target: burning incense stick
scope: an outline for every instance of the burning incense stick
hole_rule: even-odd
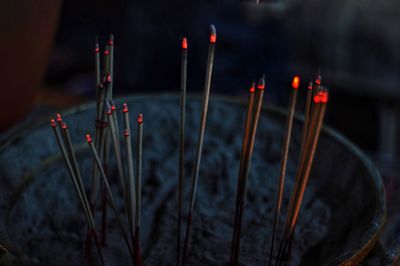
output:
[[[248,141],[252,120],[254,105],[255,86],[255,82],[253,82],[250,88],[249,93],[248,103],[246,116],[245,123],[245,128],[243,136],[242,147],[240,158],[240,163],[238,180],[237,184],[236,197],[235,204],[236,202],[236,207],[234,221],[234,225],[232,237],[231,250],[231,261],[233,260],[234,254],[235,244],[237,236],[238,213],[239,199],[239,194],[241,187],[241,174],[243,170],[243,162],[247,148]]]
[[[192,214],[194,206],[198,180],[202,151],[207,114],[210,90],[214,58],[216,39],[217,38],[215,26],[211,24],[210,29],[210,37],[208,54],[206,74],[205,81],[203,98],[202,105],[202,111],[200,127],[195,160],[192,175],[192,183],[190,200],[185,238],[183,252],[183,260],[185,260],[187,252],[188,244],[190,236],[192,219]]]
[[[112,109],[110,103],[106,101],[107,110],[107,114],[110,127],[110,131],[114,149],[114,153],[116,158],[117,166],[117,170],[120,181],[124,199],[125,201],[126,206],[124,207],[128,208],[128,199],[126,191],[125,177],[124,176],[123,167],[120,150],[119,145],[120,145],[119,140],[119,138],[116,132],[116,128]]]
[[[130,131],[129,116],[128,107],[126,103],[123,104],[124,124],[125,129],[124,134],[126,144],[128,171],[128,194],[129,198],[128,209],[128,217],[131,234],[132,246],[134,246],[135,240],[136,222],[135,218],[136,200],[136,187],[134,175],[133,158],[132,153],[132,149]]]
[[[183,195],[184,177],[184,166],[185,132],[185,123],[186,101],[186,94],[187,72],[187,50],[188,46],[186,37],[182,37],[181,50],[182,55],[181,60],[181,77],[180,100],[180,113],[179,136],[179,155],[178,192],[178,213],[177,218],[178,222],[177,231],[177,265],[181,265],[181,230],[182,208]]]
[[[98,87],[96,103],[96,107],[97,113],[96,111],[95,132],[95,146],[97,150],[100,150],[102,132],[104,127],[107,125],[103,118],[104,108],[103,108],[105,96],[105,85],[101,82]],[[92,212],[94,213],[99,184],[99,179],[97,167],[95,161],[93,161],[92,170],[91,190],[90,201]]]
[[[238,218],[237,223],[235,244],[233,260],[230,264],[238,265],[239,261],[240,251],[240,239],[242,222],[243,218],[245,201],[247,190],[247,182],[248,178],[255,139],[258,124],[261,110],[265,86],[265,75],[258,81],[257,99],[254,114],[250,131],[250,135],[246,149],[246,153],[244,154],[242,174],[241,179],[241,187],[239,193]]]
[[[77,194],[83,210],[85,218],[90,229],[91,234],[94,238],[96,246],[97,251],[102,265],[105,265],[103,255],[100,247],[100,243],[97,234],[94,221],[86,195],[82,189],[83,185],[78,182],[73,168],[70,161],[69,157],[65,148],[60,134],[57,129],[57,125],[53,119],[51,119],[51,126],[53,129],[58,144],[65,162]]]
[[[300,85],[300,79],[298,76],[294,76],[292,83],[292,87],[289,105],[287,122],[286,127],[284,140],[282,148],[282,152],[280,173],[278,186],[277,195],[275,206],[275,211],[273,225],[271,244],[270,250],[269,261],[269,265],[272,266],[272,260],[274,248],[275,236],[276,230],[279,223],[280,214],[283,196],[285,179],[287,162],[292,131],[293,119],[295,111],[296,105],[297,95],[298,89]]]
[[[141,262],[140,239],[140,234],[141,212],[141,190],[142,168],[142,153],[143,131],[143,115],[139,113],[137,120],[138,125],[137,148],[137,154],[136,177],[136,224],[135,241],[135,245],[134,250],[135,256],[136,266],[141,266]]]
[[[95,147],[92,142],[91,136],[88,134],[86,134],[86,139],[88,143],[97,164],[98,168],[98,169],[103,180],[108,197],[110,201],[110,203],[116,217],[117,222],[120,229],[125,242],[127,246],[132,257],[133,259],[133,253],[126,233],[125,230],[121,217],[114,200],[112,194],[111,188],[109,184],[100,159]]]
[[[305,106],[305,114],[303,127],[301,145],[300,154],[302,154],[303,147],[305,143],[305,139],[306,137],[309,124],[310,117],[312,104],[313,90],[313,82],[310,82],[307,89],[307,94]]]

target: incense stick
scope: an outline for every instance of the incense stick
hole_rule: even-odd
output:
[[[142,168],[142,154],[143,132],[143,115],[139,113],[137,120],[138,125],[137,148],[137,154],[136,177],[136,221],[135,244],[135,249],[134,247],[136,266],[141,266],[141,262],[140,239],[140,234],[141,212],[141,190]]]
[[[132,148],[130,132],[129,116],[128,107],[126,103],[123,104],[124,124],[125,129],[124,134],[126,145],[127,161],[128,169],[128,192],[129,200],[128,207],[129,205],[128,212],[128,217],[131,234],[132,246],[134,246],[135,240],[136,222],[135,218],[136,200],[136,188],[133,163]]]
[[[117,170],[120,181],[123,194],[123,197],[125,201],[125,207],[128,213],[128,199],[126,189],[125,177],[124,176],[123,167],[120,150],[119,145],[120,145],[119,140],[119,138],[116,132],[116,128],[112,109],[110,103],[106,101],[107,110],[107,114],[110,127],[110,131],[114,149],[114,153],[116,158],[117,166]]]
[[[290,95],[290,99],[288,111],[288,115],[284,139],[282,147],[281,165],[278,185],[277,192],[277,196],[275,204],[275,211],[273,224],[271,244],[270,248],[269,263],[270,266],[272,265],[272,260],[274,248],[275,236],[276,231],[279,224],[280,215],[283,196],[285,180],[287,162],[292,132],[292,128],[294,115],[295,112],[298,89],[300,85],[300,79],[298,76],[294,76],[292,83],[292,89]]]
[[[124,240],[127,246],[132,257],[133,259],[133,253],[126,233],[124,227],[121,217],[114,200],[112,194],[111,188],[109,184],[101,162],[95,147],[92,142],[91,136],[88,134],[86,134],[86,139],[94,157],[98,167],[98,169],[103,180],[108,197],[110,201],[110,203],[116,217],[117,222],[122,234]]]
[[[103,256],[95,227],[94,221],[88,202],[85,192],[81,190],[81,186],[78,182],[74,170],[72,166],[66,150],[63,143],[61,136],[57,129],[57,125],[53,119],[51,119],[51,126],[56,137],[56,139],[60,149],[70,175],[72,181],[74,186],[83,210],[85,218],[90,229],[91,233],[95,240],[96,248],[102,265],[106,265],[105,264]]]
[[[243,170],[243,162],[247,148],[248,141],[252,119],[254,106],[255,90],[255,82],[252,82],[249,92],[247,111],[245,121],[245,128],[243,136],[242,147],[240,158],[240,162],[238,179],[236,193],[236,198],[235,202],[236,206],[234,220],[234,224],[232,237],[231,250],[231,262],[234,257],[234,252],[237,235],[237,227],[238,219],[239,195],[241,187],[242,180],[241,179],[241,174]]]
[[[207,114],[210,90],[214,58],[216,39],[217,38],[215,26],[210,24],[210,37],[208,54],[206,74],[205,80],[203,97],[202,104],[202,112],[197,146],[196,153],[192,175],[192,182],[189,207],[187,224],[183,250],[183,260],[185,260],[187,252],[188,244],[190,236],[192,220],[192,214],[194,206],[199,174],[202,151]]]
[[[179,136],[179,159],[178,172],[178,211],[177,218],[178,222],[177,229],[177,265],[181,265],[181,230],[182,208],[183,195],[184,179],[184,160],[185,138],[185,123],[186,101],[186,94],[187,72],[187,58],[188,54],[187,50],[188,46],[186,37],[183,37],[181,44],[181,77],[180,100],[180,113]]]
[[[101,81],[100,66],[100,52],[98,40],[98,38],[96,35],[95,43],[95,47],[94,51],[95,55],[95,70],[96,84],[96,88],[98,89],[100,85]]]
[[[265,86],[265,75],[258,81],[257,100],[255,108],[251,127],[250,134],[244,159],[243,160],[242,178],[241,188],[239,194],[239,205],[238,216],[237,229],[235,243],[234,254],[233,261],[230,262],[234,265],[238,265],[239,261],[240,253],[240,239],[242,222],[243,218],[245,201],[247,190],[247,183],[250,167],[251,161],[254,145],[256,133],[260,115]]]
[[[98,90],[96,102],[96,106],[97,112],[96,111],[95,130],[95,146],[97,150],[100,150],[102,132],[106,124],[103,117],[104,108],[103,108],[105,96],[105,88],[103,83],[101,82],[98,87]],[[98,190],[99,184],[99,179],[98,172],[95,161],[93,161],[92,169],[91,190],[90,200],[91,208],[92,212],[95,213],[95,207]]]

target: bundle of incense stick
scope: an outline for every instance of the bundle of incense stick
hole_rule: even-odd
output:
[[[310,174],[323,122],[329,94],[327,89],[321,85],[321,76],[319,73],[315,80],[315,84],[310,83],[308,87],[307,94],[305,117],[303,128],[303,133],[301,145],[299,162],[296,171],[294,188],[291,193],[289,204],[275,262],[275,265],[282,265],[283,261],[290,257],[294,232],[297,222],[302,202]],[[285,173],[287,157],[292,127],[293,111],[296,100],[291,100],[289,107],[289,113],[283,148],[281,172],[279,183],[278,196],[276,204],[273,233],[274,234],[276,229],[276,224],[279,220],[281,199],[283,192],[283,185]],[[269,259],[269,265],[272,265],[274,246],[274,235],[273,236]],[[293,88],[299,87],[295,79],[293,81]],[[296,93],[292,93],[292,98],[294,98]]]
[[[142,265],[140,242],[143,126],[143,115],[139,113],[137,120],[136,166],[134,161],[128,105],[124,103],[122,107],[126,156],[122,156],[117,110],[113,100],[113,66],[114,38],[111,34],[105,49],[103,61],[103,74],[100,65],[100,48],[96,37],[95,50],[95,66],[97,93],[95,137],[93,141],[90,134],[86,134],[86,140],[93,157],[93,163],[90,198],[86,195],[82,178],[67,126],[61,115],[57,113],[57,122],[52,118],[50,123],[80,202],[88,228],[86,244],[86,256],[89,264],[92,264],[90,252],[93,240],[102,265],[105,265],[101,245],[106,243],[107,209],[109,205],[113,211],[120,232],[131,256],[133,265]],[[321,85],[321,76],[319,72],[314,82],[308,86],[299,162],[297,168],[294,187],[292,191],[284,225],[280,238],[278,251],[276,256],[275,265],[281,265],[290,252],[295,229],[314,158],[328,100],[328,90]],[[181,39],[181,73],[179,141],[177,225],[177,265],[182,265],[185,261],[189,247],[190,236],[204,140],[216,42],[216,28],[211,24],[208,55],[198,139],[195,159],[193,164],[191,189],[185,236],[182,250],[181,241],[184,177],[184,159],[185,125],[188,43],[186,38]],[[260,118],[265,86],[265,74],[257,82],[253,82],[250,88],[244,130],[237,185],[231,249],[230,265],[239,265],[242,226],[245,210],[248,181],[257,130]],[[286,171],[298,91],[301,79],[296,75],[292,81],[287,121],[283,140],[280,172],[277,189],[269,259],[269,265],[272,265],[279,227],[284,190]],[[123,219],[114,199],[109,181],[109,162],[112,152],[115,157],[117,174],[122,191],[127,219]],[[95,212],[100,184],[101,192],[102,228],[100,238],[95,226]],[[127,173],[124,172],[124,162],[127,165]]]
[[[240,238],[241,234],[242,220],[243,220],[245,203],[247,188],[247,182],[250,170],[250,166],[259,119],[261,111],[265,85],[265,75],[259,81],[257,87],[257,95],[253,96],[255,92],[254,83],[251,87],[245,124],[245,130],[242,145],[242,151],[240,159],[239,175],[236,196],[236,203],[233,233],[231,248],[231,258],[230,265],[238,265],[239,261],[240,247],[241,240]],[[253,100],[255,96],[257,100]],[[254,101],[256,102],[254,107]]]
[[[198,182],[202,151],[203,146],[208,107],[209,98],[211,83],[213,68],[215,48],[217,38],[216,29],[214,25],[210,25],[210,34],[208,55],[205,79],[203,96],[202,105],[202,111],[198,139],[195,159],[192,174],[192,181],[188,214],[187,222],[186,227],[186,232],[184,241],[182,262],[184,262],[186,258],[189,242],[191,232],[192,218],[193,213]],[[187,48],[187,45],[184,44],[182,48]],[[178,257],[178,264],[182,263]]]
[[[95,66],[97,93],[95,139],[93,140],[89,133],[85,136],[93,156],[94,164],[93,164],[90,201],[87,197],[69,133],[67,125],[63,120],[61,115],[57,113],[57,120],[60,130],[58,128],[55,120],[51,118],[51,126],[73,182],[81,204],[84,211],[84,215],[88,225],[88,230],[85,253],[89,264],[92,265],[90,251],[93,239],[101,262],[105,265],[102,252],[101,244],[105,244],[106,238],[107,219],[106,212],[109,204],[113,211],[123,239],[131,255],[134,265],[141,265],[139,228],[140,228],[142,150],[143,132],[143,117],[141,113],[137,121],[138,134],[137,141],[136,168],[136,182],[135,182],[129,117],[128,112],[128,107],[125,103],[122,108],[125,129],[124,134],[127,153],[126,163],[129,175],[125,176],[121,150],[118,120],[115,104],[112,100],[113,66],[113,50],[114,38],[111,34],[104,53],[104,67],[103,80],[100,76],[100,48],[96,37],[95,50]],[[117,173],[122,190],[129,230],[127,234],[126,224],[116,204],[110,187],[108,175],[111,143],[116,161]],[[102,222],[101,239],[95,228],[95,214],[98,191],[100,183],[102,188]]]

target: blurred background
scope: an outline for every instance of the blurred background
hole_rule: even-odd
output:
[[[70,0],[22,0],[18,1],[4,0],[2,4],[0,20],[1,44],[0,72],[2,83],[2,111],[0,115],[0,141],[4,142],[17,130],[48,118],[49,114],[95,99],[94,59],[93,52],[96,34],[103,48],[109,33],[115,34],[115,93],[119,96],[137,93],[178,93],[180,69],[180,36],[187,36],[189,44],[188,93],[201,93],[206,62],[209,24],[215,24],[218,34],[215,66],[211,93],[246,98],[249,83],[263,73],[267,76],[267,103],[286,107],[291,77],[298,73],[302,78],[304,89],[320,68],[324,84],[331,90],[331,98],[326,123],[335,128],[361,147],[374,161],[383,174],[387,187],[388,200],[391,204],[389,212],[400,207],[395,197],[399,187],[400,164],[398,159],[400,152],[399,130],[400,110],[400,2],[395,0],[277,0],[241,1],[237,0],[199,1],[170,0],[164,1],[90,0],[86,1]]]

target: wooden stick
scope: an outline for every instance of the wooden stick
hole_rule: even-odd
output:
[[[100,150],[101,142],[102,131],[106,124],[103,117],[104,107],[103,108],[105,96],[105,87],[103,83],[100,83],[98,87],[97,99],[96,106],[97,108],[95,132],[95,145],[97,150]],[[92,169],[91,192],[90,199],[91,209],[94,215],[95,213],[95,208],[97,195],[99,188],[99,175],[95,161],[93,161]]]
[[[70,175],[72,181],[74,186],[83,210],[85,218],[90,229],[91,233],[95,240],[96,248],[102,265],[104,266],[105,264],[99,241],[98,239],[94,221],[88,202],[85,192],[81,190],[81,186],[78,181],[68,155],[60,134],[57,129],[57,125],[52,118],[50,123],[56,138],[58,144]]]
[[[141,266],[142,263],[140,247],[140,235],[141,213],[141,190],[142,168],[142,154],[143,132],[143,115],[139,113],[137,120],[138,125],[137,150],[137,154],[136,177],[136,221],[135,244],[134,252],[135,256],[135,266]]]
[[[247,148],[243,162],[243,166],[242,179],[241,189],[239,193],[239,208],[236,238],[235,242],[234,257],[232,263],[234,265],[238,265],[239,261],[240,253],[240,243],[241,229],[244,212],[244,208],[246,195],[247,191],[247,182],[248,178],[255,139],[257,128],[261,111],[263,97],[264,93],[265,85],[265,75],[258,81],[257,100],[254,112],[254,115],[251,128],[249,140],[247,146]]]
[[[100,85],[101,81],[100,62],[100,52],[98,38],[96,35],[95,43],[95,47],[94,51],[95,55],[95,70],[96,84],[96,88],[98,89]]]
[[[185,261],[188,247],[191,229],[192,219],[192,214],[194,207],[195,199],[197,188],[200,167],[202,151],[207,114],[212,74],[214,58],[216,39],[216,30],[214,25],[210,25],[210,38],[208,54],[206,74],[205,81],[203,98],[202,105],[202,113],[198,140],[195,160],[192,175],[192,185],[191,190],[187,224],[183,250],[183,262]]]
[[[131,234],[132,247],[135,242],[136,222],[135,218],[136,200],[136,186],[135,182],[133,162],[132,149],[130,128],[128,107],[126,103],[123,104],[124,124],[125,129],[124,134],[126,144],[128,172],[128,186],[129,206],[128,217]]]
[[[279,226],[279,222],[282,202],[283,197],[285,180],[287,163],[289,151],[290,143],[292,132],[293,121],[296,105],[298,90],[300,83],[300,79],[298,76],[294,76],[292,83],[292,88],[290,95],[290,99],[288,111],[288,115],[284,139],[282,147],[281,166],[277,192],[277,196],[275,204],[275,211],[273,225],[271,244],[270,250],[269,261],[269,265],[272,266],[272,261],[274,249],[275,235],[276,231]]]
[[[111,188],[109,184],[101,162],[95,147],[92,142],[91,136],[88,134],[86,134],[86,139],[88,143],[96,162],[98,167],[98,169],[103,180],[108,197],[110,201],[110,203],[116,217],[117,222],[120,229],[125,242],[127,246],[132,257],[133,259],[133,254],[131,246],[130,246],[128,238],[122,221],[121,216],[113,199]]]
[[[186,37],[183,37],[181,45],[181,77],[180,100],[180,113],[179,136],[179,147],[178,184],[178,211],[177,218],[178,222],[177,229],[177,265],[181,265],[181,230],[182,210],[183,198],[184,176],[184,161],[185,139],[185,123],[186,101],[186,94],[187,72],[187,57],[188,55],[187,50],[188,46]]]
[[[117,170],[120,181],[121,186],[125,203],[125,207],[128,214],[129,206],[129,199],[127,193],[127,189],[123,170],[123,166],[121,156],[120,149],[120,145],[119,138],[116,132],[116,127],[113,112],[110,104],[107,100],[106,103],[107,109],[107,113],[112,142],[113,142],[114,152],[116,158],[117,166]]]
[[[238,180],[237,184],[235,204],[236,206],[234,220],[234,224],[232,237],[231,248],[231,261],[233,261],[234,255],[234,251],[236,244],[235,244],[237,236],[237,228],[239,209],[239,194],[242,182],[241,178],[242,176],[241,174],[243,170],[243,162],[247,148],[251,125],[254,108],[255,88],[255,82],[253,81],[249,91],[248,103],[245,121],[245,128],[243,136],[242,147],[240,158],[240,162]]]

